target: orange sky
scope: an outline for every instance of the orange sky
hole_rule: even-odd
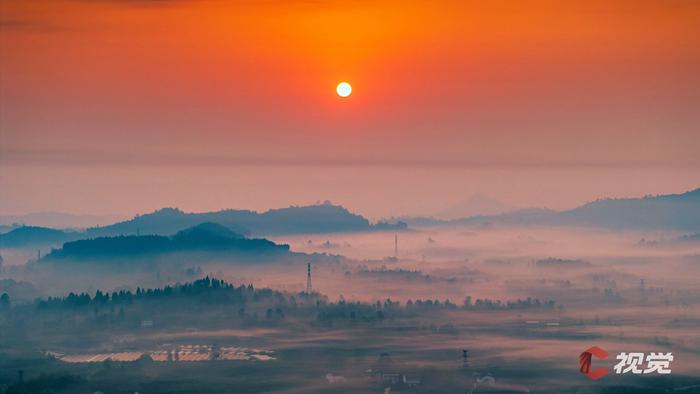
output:
[[[679,191],[700,185],[700,118],[700,4],[693,1],[444,1],[332,1],[54,0],[36,1],[8,0],[0,2],[0,128],[0,213],[52,210],[134,213],[167,204],[195,210],[235,207],[263,208],[330,198],[372,215],[431,212],[481,191],[518,205],[569,206],[598,196]],[[352,82],[354,90],[350,99],[338,99],[333,90],[339,80]],[[384,201],[393,200],[402,212],[394,212]],[[123,196],[139,189],[138,199]]]

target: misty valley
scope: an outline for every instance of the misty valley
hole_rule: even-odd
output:
[[[698,190],[679,195],[623,200],[600,200],[572,211],[537,213],[522,211],[450,221],[427,218],[406,217],[374,223],[331,203],[260,212],[230,210],[196,215],[169,208],[110,225],[84,229],[58,229],[9,224],[0,235],[2,262],[0,271],[0,393],[195,393],[424,392],[543,392],[611,393],[616,392],[694,392],[700,388],[700,243],[697,238],[700,197]],[[594,382],[580,372],[579,355],[594,345],[614,355],[622,352],[673,353],[672,374],[613,374]],[[608,203],[616,206],[616,217],[605,215]]]

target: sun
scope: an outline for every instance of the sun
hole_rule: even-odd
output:
[[[341,97],[349,97],[352,92],[352,86],[347,82],[341,82],[337,85],[336,90],[337,94]]]

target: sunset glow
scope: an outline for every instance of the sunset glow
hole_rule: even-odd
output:
[[[700,164],[698,129],[699,54],[700,6],[690,1],[676,7],[662,1],[477,2],[473,1],[320,1],[219,2],[215,1],[0,1],[2,19],[0,69],[2,107],[0,161],[14,170],[0,174],[7,211],[54,210],[59,201],[68,201],[74,211],[88,207],[109,213],[157,207],[164,195],[191,209],[222,208],[232,204],[259,208],[318,199],[319,179],[333,201],[342,201],[370,178],[373,186],[352,202],[375,215],[392,214],[375,202],[393,200],[409,212],[424,212],[427,202],[448,205],[474,192],[477,184],[492,194],[505,195],[515,203],[568,207],[596,197],[603,188],[618,196],[651,192],[666,192],[692,187]],[[505,179],[476,169],[495,171],[499,166],[536,169]],[[440,173],[413,173],[411,179],[396,167],[429,164]],[[130,166],[113,173],[109,185],[101,177],[107,167],[128,157]],[[342,95],[332,89],[348,77],[356,91],[336,105]],[[119,196],[131,184],[147,185],[138,199]],[[258,177],[268,178],[279,192],[263,193]],[[183,190],[172,176],[200,184],[201,188]],[[246,194],[230,194],[241,181],[257,191]],[[215,163],[232,167],[206,170],[208,181],[196,174]],[[514,187],[525,178],[541,185],[537,188]],[[657,190],[649,191],[647,177],[658,179]],[[86,163],[95,163],[75,174],[71,169]],[[302,172],[290,171],[289,163],[307,168]],[[576,169],[576,178],[564,174],[564,169]],[[251,169],[240,164],[266,163]],[[55,182],[65,186],[43,191]],[[415,183],[429,185],[417,193]],[[468,182],[454,182],[455,177],[468,177]],[[51,176],[38,167],[51,167]]]

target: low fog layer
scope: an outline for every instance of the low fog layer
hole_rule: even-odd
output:
[[[415,391],[485,389],[535,392],[577,387],[596,392],[616,386],[678,388],[700,383],[694,377],[700,376],[700,341],[695,333],[700,323],[700,243],[681,231],[619,231],[588,228],[528,226],[445,225],[404,230],[280,236],[269,239],[277,245],[289,245],[288,254],[251,257],[237,254],[169,251],[159,255],[52,259],[50,255],[21,264],[4,265],[0,293],[8,293],[11,306],[0,313],[2,360],[8,368],[0,376],[5,385],[16,383],[19,359],[43,360],[23,369],[28,379],[50,371],[78,379],[67,386],[99,388],[105,381],[94,361],[109,359],[126,369],[106,373],[155,376],[155,392],[167,392],[168,382],[179,382],[178,373],[208,374],[197,365],[187,366],[174,359],[192,357],[217,368],[251,369],[270,378],[269,390],[281,392],[411,390]],[[594,384],[578,372],[578,353],[595,344],[614,354],[624,351],[674,352],[673,375],[662,380],[615,375]],[[231,285],[235,295],[203,299],[203,295],[157,296],[163,291],[180,294],[180,284],[193,283],[203,278],[220,280]],[[393,383],[371,374],[372,367],[392,370],[421,384]],[[211,371],[212,389],[234,382]],[[234,380],[245,391],[259,391],[255,382]],[[253,357],[243,349],[257,349],[275,356]],[[307,293],[307,267],[310,263],[312,294]],[[487,375],[495,379],[494,385],[478,386]],[[468,366],[462,358],[462,349],[469,349]],[[159,359],[164,361],[137,362],[129,358]],[[389,357],[392,367],[377,367]],[[126,389],[144,387],[125,384]],[[686,242],[660,242],[681,239]]]

